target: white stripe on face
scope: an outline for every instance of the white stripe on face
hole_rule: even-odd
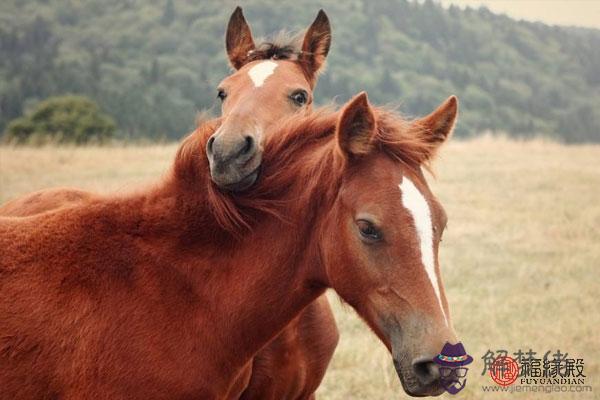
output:
[[[420,244],[421,259],[438,300],[446,325],[448,325],[447,318],[441,300],[439,285],[435,271],[435,265],[433,247],[433,231],[430,208],[425,198],[410,179],[404,176],[401,184],[398,185],[401,192],[403,205],[410,213],[413,218]]]
[[[257,64],[250,69],[248,73],[253,82],[255,87],[259,87],[263,85],[266,79],[273,74],[278,65],[277,63],[270,60],[264,61]]]

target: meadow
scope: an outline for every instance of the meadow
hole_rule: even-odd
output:
[[[469,399],[498,398],[566,398],[579,399],[600,398],[600,221],[600,145],[567,146],[542,140],[520,141],[486,136],[468,141],[453,141],[443,149],[434,165],[435,177],[429,177],[430,185],[449,215],[449,223],[440,248],[440,263],[455,329],[474,361],[470,366],[466,387],[456,398]],[[0,203],[32,191],[55,186],[72,186],[100,192],[127,191],[139,184],[156,178],[166,171],[178,146],[170,144],[120,147],[0,147]],[[342,338],[318,395],[320,399],[393,399],[406,397],[397,378],[387,351],[350,308],[330,293]],[[484,353],[501,349],[514,353],[520,349],[525,352],[532,348],[540,358],[548,350],[566,352],[570,358],[584,358],[586,385],[592,385],[593,393],[534,394],[530,393],[485,393],[481,385],[493,385],[490,375],[482,375]]]

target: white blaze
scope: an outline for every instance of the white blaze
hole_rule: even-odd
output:
[[[278,65],[277,63],[270,60],[264,61],[257,64],[250,69],[248,73],[253,82],[255,87],[259,87],[263,85],[266,79],[273,74]]]
[[[433,247],[433,229],[430,208],[425,198],[410,179],[404,176],[401,184],[398,185],[401,191],[403,205],[410,213],[414,221],[420,244],[420,251],[423,265],[432,285],[445,320],[446,325],[448,325],[447,318],[441,300],[439,285],[435,271],[435,265]]]

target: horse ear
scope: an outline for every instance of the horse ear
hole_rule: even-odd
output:
[[[331,44],[331,29],[328,17],[323,10],[319,10],[317,17],[308,29],[304,37],[303,43],[300,56],[300,60],[304,65],[306,71],[311,78],[314,78],[319,71],[323,66]]]
[[[361,92],[347,103],[343,108],[337,124],[337,131],[336,131],[339,147],[347,158],[359,157],[368,154],[372,148],[372,138],[375,132],[376,126],[375,117],[372,109],[369,103],[366,92]]]
[[[226,38],[226,48],[230,62],[233,68],[239,69],[246,63],[249,53],[255,49],[255,45],[250,28],[245,19],[241,7],[238,6],[232,14],[227,27]]]
[[[436,148],[448,139],[452,132],[455,125],[458,109],[458,100],[456,96],[450,96],[447,100],[429,115],[414,121],[423,132],[425,140],[430,143]]]

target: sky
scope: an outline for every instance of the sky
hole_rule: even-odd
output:
[[[463,7],[468,6],[476,8],[483,4],[494,13],[506,14],[511,17],[517,19],[522,19],[530,21],[537,21],[552,25],[569,25],[585,27],[600,28],[600,0],[439,0],[443,5],[448,6],[452,4]]]

